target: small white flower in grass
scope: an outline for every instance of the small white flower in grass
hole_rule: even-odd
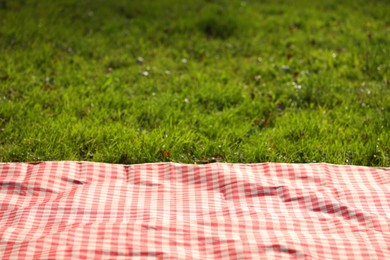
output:
[[[309,75],[310,77],[310,75],[309,71],[305,70],[301,72],[301,74],[308,77]]]
[[[302,86],[294,82],[292,83],[296,91],[298,91],[302,89]]]
[[[291,71],[290,67],[285,65],[281,65],[283,66],[281,67],[284,72],[286,72],[286,73]]]
[[[137,59],[136,60],[138,64],[143,64],[144,62],[144,58],[142,57],[137,57]]]
[[[149,72],[147,71],[143,71],[142,74],[143,76],[148,77],[149,76]]]
[[[184,101],[185,103],[189,103],[189,99],[187,98],[185,98]]]
[[[185,64],[186,63],[189,61],[185,58],[184,58],[180,61]]]

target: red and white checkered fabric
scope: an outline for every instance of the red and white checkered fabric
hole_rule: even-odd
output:
[[[390,259],[390,173],[389,169],[321,164],[284,164],[274,163],[252,164],[227,164],[189,165],[170,163],[161,163],[134,165],[122,165],[82,162],[44,162],[39,164],[27,163],[0,163],[0,259],[203,259]]]

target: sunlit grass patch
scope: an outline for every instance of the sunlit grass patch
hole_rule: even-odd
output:
[[[317,2],[295,1],[293,5],[280,1],[188,1],[174,0],[152,1],[56,1],[0,1],[0,161],[73,160],[100,161],[118,163],[137,163],[163,161],[207,163],[217,161],[252,163],[267,161],[290,162],[322,162],[379,166],[390,166],[390,122],[389,19],[390,5],[385,1],[345,1],[341,3],[332,0]]]

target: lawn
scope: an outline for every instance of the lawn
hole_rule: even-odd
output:
[[[308,1],[150,0],[141,1],[63,0],[0,0],[0,162],[30,161],[76,160],[131,164],[136,163],[167,161],[188,163],[229,162],[316,162],[376,166],[390,166],[390,14],[390,3],[386,1]]]

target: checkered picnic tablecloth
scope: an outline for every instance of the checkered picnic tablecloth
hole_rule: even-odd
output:
[[[169,163],[122,165],[82,162],[44,162],[40,163],[0,163],[0,259],[238,259],[390,259],[390,171],[385,169],[353,166],[342,166],[326,164],[282,164],[274,163],[252,164],[227,164],[189,165]]]

